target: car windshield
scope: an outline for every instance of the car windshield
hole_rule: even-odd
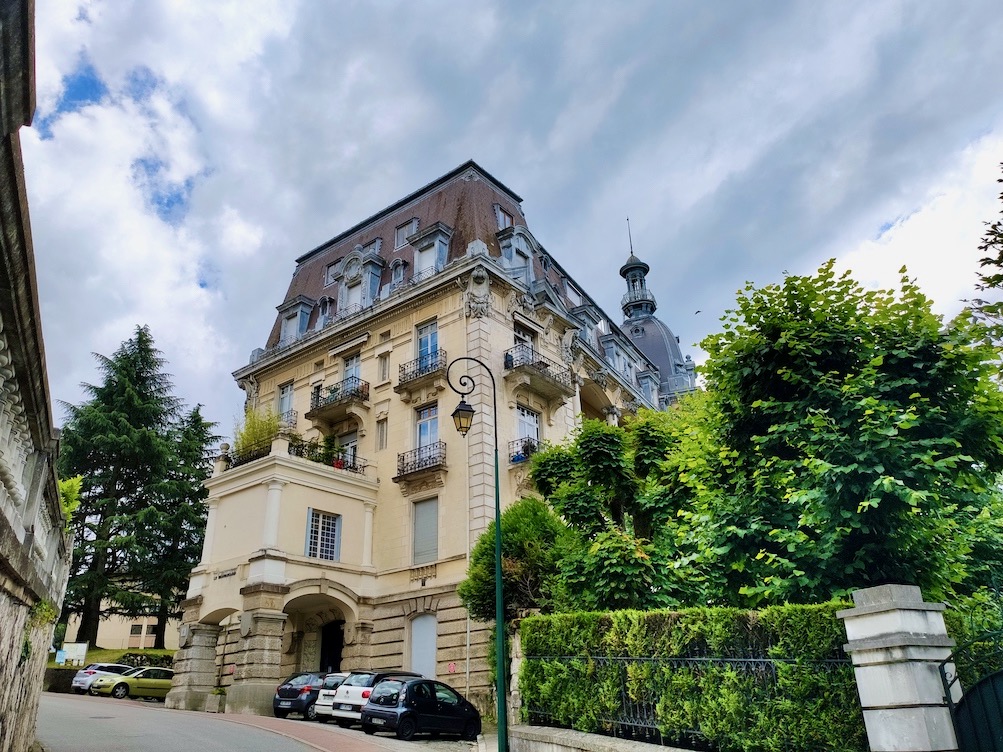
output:
[[[377,685],[370,698],[370,702],[378,705],[389,706],[396,706],[403,686],[403,682],[396,680],[385,680]]]
[[[353,673],[344,681],[343,686],[367,687],[371,685],[374,674],[368,673]]]
[[[132,676],[137,674],[145,669],[147,667],[134,667],[123,673],[123,676]]]
[[[346,678],[342,676],[332,675],[324,678],[323,687],[326,689],[333,689],[339,687]]]

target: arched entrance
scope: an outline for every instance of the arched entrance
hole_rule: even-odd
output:
[[[290,671],[342,671],[346,620],[352,616],[346,604],[327,594],[311,593],[292,598],[285,606],[284,610],[288,616],[283,643],[284,649],[283,666]]]

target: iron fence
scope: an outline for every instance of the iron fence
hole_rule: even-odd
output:
[[[290,455],[299,457],[337,469],[341,469],[351,472],[362,474],[368,465],[368,461],[349,451],[335,452],[323,446],[317,442],[299,442],[290,444],[289,449]]]
[[[540,449],[540,441],[530,436],[510,441],[508,447],[510,462],[513,464],[521,463],[526,461]]]
[[[713,712],[742,712],[742,706],[784,701],[780,681],[785,675],[789,685],[791,671],[807,671],[844,682],[853,682],[852,662],[848,659],[804,660],[800,659],[713,657],[541,656],[527,655],[522,675],[538,682],[544,675],[561,675],[568,690],[583,681],[592,684],[590,705],[595,711],[595,733],[659,745],[680,745],[688,749],[715,752],[719,749],[701,729],[699,707],[702,700],[705,681],[726,681],[740,700],[739,707],[728,710],[718,707]],[[544,707],[534,704],[535,692],[523,689],[525,719],[532,725],[570,728],[576,718],[564,707]],[[532,666],[533,662],[562,664],[556,672],[551,664],[548,672],[536,672]],[[801,748],[792,743],[782,748],[793,752]]]

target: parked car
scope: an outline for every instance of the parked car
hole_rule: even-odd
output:
[[[101,676],[92,682],[90,690],[92,694],[107,695],[120,699],[128,697],[148,697],[162,700],[171,688],[174,671],[170,669],[153,667],[139,667],[130,670],[122,675]]]
[[[326,723],[332,720],[332,708],[338,688],[350,674],[347,672],[335,672],[329,673],[325,676],[315,704],[315,715],[317,720],[321,723]]]
[[[353,671],[338,688],[332,704],[331,715],[340,727],[347,728],[360,722],[362,709],[369,699],[374,686],[385,679],[390,678],[421,678],[421,675],[412,672],[392,671]]]
[[[481,731],[481,718],[478,710],[459,693],[451,687],[441,682],[425,679],[387,679],[376,685],[361,712],[362,729],[367,735],[383,730],[395,732],[398,738],[408,741],[421,732],[458,734],[463,740],[474,740]]]
[[[279,718],[285,718],[290,713],[299,713],[307,720],[316,720],[316,704],[326,673],[325,672],[300,672],[293,674],[277,687],[273,700],[273,714]]]
[[[102,676],[118,676],[123,674],[128,671],[133,667],[124,664],[104,663],[92,663],[77,671],[72,681],[72,688],[75,693],[80,694],[88,692],[93,681]]]

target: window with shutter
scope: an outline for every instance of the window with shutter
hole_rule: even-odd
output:
[[[424,564],[435,561],[438,557],[438,500],[434,498],[413,503],[413,564]]]

